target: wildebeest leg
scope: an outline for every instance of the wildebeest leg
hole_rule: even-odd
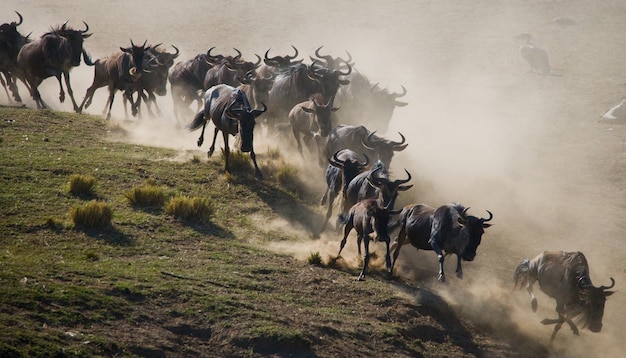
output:
[[[216,139],[218,134],[220,130],[217,126],[214,131],[213,141],[209,150],[207,153],[208,159],[212,156],[214,152]],[[200,139],[198,140],[199,146],[200,146],[203,140],[205,127],[208,121],[205,121],[205,122],[203,126],[202,133]]]
[[[65,93],[63,89],[61,75],[62,77],[62,73],[58,73],[58,74],[54,76],[57,78],[59,85],[60,92],[59,93],[59,101],[62,103],[64,103],[65,97]]]
[[[63,75],[65,79],[65,82],[68,94],[69,95],[72,102],[73,108],[76,113],[80,113],[80,109],[77,104],[73,95],[73,91],[71,87],[70,80],[70,73],[68,72],[63,72]]]
[[[462,279],[463,277],[462,267],[461,262],[462,262],[461,257],[461,256],[457,254],[457,263],[456,274],[458,278]]]
[[[531,298],[531,307],[534,313],[537,309],[537,300],[533,292],[533,288],[534,284],[537,281],[530,275],[529,274],[527,286],[526,288]]]
[[[430,243],[438,258],[439,266],[438,281],[441,282],[445,282],[444,263],[444,256],[440,247],[438,243],[434,240],[431,238]]]
[[[108,109],[106,117],[107,120],[111,118],[111,112],[115,94],[115,89],[110,88],[110,91],[108,100],[107,105],[108,103]]]
[[[406,232],[405,227],[406,226],[402,225],[401,229],[396,239],[392,245],[390,250],[393,250],[393,258],[391,266],[389,270],[389,277],[390,279],[393,275],[393,269],[395,266],[395,264],[399,255],[400,250],[406,238]]]
[[[300,138],[299,130],[294,126],[292,126],[292,131],[294,136],[296,140],[298,150],[302,158],[303,160],[304,158],[303,151]]]
[[[229,167],[229,156],[230,152],[229,148],[228,135],[229,135],[226,131],[222,131],[224,143],[224,148],[225,168],[225,173],[231,174]],[[212,149],[214,146],[213,144]]]
[[[94,84],[88,88],[86,92],[85,96],[80,106],[79,110],[81,113],[84,107],[85,109],[89,107],[91,103],[96,90],[99,88]]]
[[[332,214],[332,210],[335,198],[337,197],[336,193],[329,188],[328,187],[322,199],[322,206],[324,201],[325,203],[325,199],[327,196],[329,197],[328,202],[328,207],[325,219],[321,229],[320,232],[324,231],[328,221]],[[327,195],[330,194],[329,196]]]
[[[255,178],[258,180],[262,180],[262,176],[256,161],[256,156],[253,149],[250,152],[250,156],[253,162],[255,170]]]
[[[391,265],[390,248],[390,244],[389,240],[385,240],[386,248],[386,269],[390,271]]]
[[[147,107],[150,115],[154,117],[154,114],[151,109],[150,103],[154,104],[155,109],[158,116],[161,116],[162,112],[159,107],[156,100],[156,96],[151,92],[148,93],[148,98],[146,101]]]
[[[338,253],[337,258],[341,257],[341,253],[346,244],[347,238],[350,232],[353,228],[353,225],[350,219],[346,224],[344,228],[344,236],[340,244],[340,248]]]
[[[365,255],[364,256],[364,261],[363,265],[362,270],[358,278],[358,281],[362,281],[364,280],[370,256],[369,249],[370,238],[368,234],[363,236],[365,237],[359,236],[359,240],[363,240],[364,242]],[[359,243],[359,247],[360,249],[360,245]]]

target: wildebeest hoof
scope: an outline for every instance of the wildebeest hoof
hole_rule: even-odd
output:
[[[441,283],[445,283],[445,275],[441,274],[439,275],[438,276],[438,281]]]
[[[365,277],[362,275],[360,276],[355,280],[358,281],[365,281]]]
[[[456,275],[459,279],[463,279],[463,273],[461,272],[457,272]]]
[[[536,298],[533,298],[531,302],[531,307],[534,313],[535,312],[537,311],[537,302]]]

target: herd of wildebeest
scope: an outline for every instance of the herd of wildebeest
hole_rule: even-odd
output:
[[[400,132],[400,142],[379,137],[376,132],[386,132],[394,109],[408,104],[399,100],[407,92],[394,93],[373,84],[355,68],[349,52],[346,59],[323,54],[322,47],[316,49],[309,64],[298,58],[299,50],[293,45],[293,54],[270,57],[270,49],[253,61],[246,61],[237,49],[233,55],[216,54],[214,49],[175,63],[181,51],[174,46],[171,53],[160,45],[133,44],[93,62],[82,44],[91,35],[86,22],[83,29],[74,29],[65,23],[36,38],[22,35],[18,30],[24,19],[17,11],[18,20],[0,25],[0,79],[10,102],[22,102],[17,85],[18,79],[26,87],[38,108],[48,108],[37,88],[46,78],[56,77],[60,87],[59,100],[64,103],[63,78],[75,111],[80,113],[90,105],[96,89],[106,86],[110,93],[103,113],[109,119],[116,91],[123,91],[124,112],[129,101],[133,116],[141,116],[141,103],[152,115],[152,105],[159,113],[155,95],[165,96],[169,84],[176,123],[192,122],[186,126],[191,130],[203,129],[197,144],[202,146],[205,127],[211,121],[215,128],[209,156],[213,153],[218,132],[222,131],[225,148],[225,171],[229,171],[229,136],[237,136],[238,150],[250,153],[257,179],[262,179],[253,148],[255,124],[261,123],[267,135],[284,135],[293,132],[300,155],[304,156],[301,139],[325,171],[327,188],[320,203],[329,205],[321,232],[325,229],[332,214],[335,199],[341,196],[342,204],[335,226],[344,230],[338,258],[351,231],[356,230],[359,256],[363,242],[365,253],[359,280],[365,277],[369,259],[369,244],[373,233],[377,241],[386,243],[386,266],[390,277],[402,246],[408,241],[417,249],[435,251],[439,264],[438,281],[445,281],[444,257],[454,253],[457,258],[456,276],[462,278],[462,260],[473,261],[485,229],[491,226],[492,213],[487,210],[487,219],[470,215],[466,206],[455,204],[432,207],[421,204],[409,205],[394,211],[394,203],[400,192],[410,189],[411,174],[405,169],[406,178],[392,180],[388,172],[394,152],[404,150],[408,144]],[[544,252],[531,260],[525,259],[517,268],[514,275],[516,288],[519,282],[530,293],[533,312],[538,308],[532,288],[538,280],[541,290],[556,301],[557,319],[543,319],[542,324],[555,324],[551,341],[565,321],[576,335],[579,331],[573,320],[594,332],[600,331],[606,298],[615,292],[608,290],[616,284],[611,277],[611,285],[596,287],[592,284],[586,259],[581,252]],[[86,65],[94,67],[94,78],[81,103],[76,102],[70,83],[70,70],[81,63],[81,55]],[[391,244],[390,232],[399,229],[396,240]],[[197,107],[195,111],[190,108],[195,102]]]

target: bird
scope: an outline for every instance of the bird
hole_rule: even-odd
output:
[[[525,41],[523,45],[520,46],[519,51],[522,57],[527,61],[530,66],[530,72],[538,71],[544,75],[549,74],[551,70],[549,62],[549,56],[545,50],[537,46],[531,42],[531,34],[525,32],[515,37]]]

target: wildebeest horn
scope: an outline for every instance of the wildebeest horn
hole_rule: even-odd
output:
[[[256,68],[261,64],[262,60],[262,58],[257,54],[254,55],[258,58],[258,60],[255,64],[254,62],[254,68]]]
[[[391,142],[393,145],[393,150],[396,151],[400,151],[405,149],[408,144],[409,143],[405,144],[405,138],[402,133],[398,132],[401,138],[401,142]]]
[[[333,58],[331,56],[327,55],[320,55],[319,50],[324,46],[321,46],[315,50],[315,55],[319,58],[326,60],[327,63],[331,63],[333,60]]]
[[[21,25],[23,21],[23,17],[22,16],[19,12],[15,11],[15,12],[18,16],[19,18],[19,22],[14,25],[17,26]]]
[[[214,58],[215,57],[211,55],[211,51],[216,47],[214,46],[210,48],[209,48],[206,54],[206,56],[210,58]]]
[[[160,46],[161,45],[163,44],[161,43],[159,43],[153,46],[151,46],[152,48],[156,50],[156,48]],[[145,42],[144,45],[145,47]]]
[[[263,107],[263,109],[261,110],[254,110],[255,115],[259,115],[263,113],[267,110],[267,105],[266,107],[265,103],[261,102],[261,104]]]
[[[336,151],[333,155],[331,159],[330,157],[328,160],[331,165],[341,169],[342,168],[344,167],[345,161],[342,160],[338,158],[338,153],[342,150],[338,150],[340,151]]]
[[[485,210],[488,212],[489,216],[490,217],[486,219],[482,218],[481,219],[482,223],[487,222],[493,219],[493,215],[489,210]]]
[[[406,168],[404,169],[407,175],[407,179],[401,180],[396,180],[396,183],[399,185],[404,184],[410,181],[412,177],[411,175]]]
[[[147,43],[147,38],[144,42],[144,44],[140,47],[144,48],[145,48],[145,47]]]
[[[266,61],[270,61],[274,60],[277,56],[273,57],[274,58],[269,58],[268,55],[271,48],[272,47],[268,48],[266,52],[265,53],[264,58]]]
[[[346,62],[347,68],[348,66],[347,72],[341,72],[340,70],[336,70],[333,72],[340,74],[338,75],[346,76],[352,73],[352,68],[349,63]]]
[[[295,54],[294,56],[290,56],[286,55],[285,57],[290,60],[292,60],[296,58],[297,57],[299,53],[297,49],[294,45],[291,45],[294,50],[295,50]]]
[[[66,26],[69,21],[69,19],[67,19],[63,24],[62,23],[61,30],[65,30],[66,28]]]
[[[87,31],[88,33],[89,27],[88,25],[84,20],[83,23],[85,26],[85,30],[83,30],[79,31],[83,34],[85,34]]]
[[[239,60],[237,59],[241,58],[242,54],[237,48],[233,48],[237,53],[237,57],[236,55],[233,59],[233,61]]]
[[[466,207],[466,209],[465,207],[461,213],[461,216],[465,216],[466,215],[468,210],[470,209],[470,207]]]
[[[177,47],[172,44],[171,46],[175,49],[176,52],[173,55],[172,53],[173,58],[175,58],[179,55],[180,51]]]
[[[390,95],[394,98],[397,98],[405,96],[407,93],[407,92],[406,88],[402,85],[401,86],[403,90],[403,92],[402,94],[396,93],[395,92]]]
[[[132,39],[130,39],[131,46],[135,47],[135,46]]]
[[[611,285],[607,287],[608,286],[600,286],[600,290],[601,289],[605,290],[610,289],[614,287],[615,283],[614,279],[611,276],[610,279],[612,283]]]

